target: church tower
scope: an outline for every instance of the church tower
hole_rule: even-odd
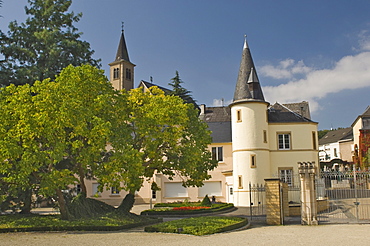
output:
[[[231,109],[232,133],[233,167],[234,205],[239,206],[250,206],[250,199],[249,184],[264,184],[264,178],[269,177],[270,173],[270,158],[268,138],[268,121],[267,110],[269,103],[265,101],[248,44],[246,38],[244,44],[238,77],[235,90],[233,102],[230,105]]]
[[[109,64],[110,68],[110,81],[116,90],[121,90],[123,89],[130,90],[134,88],[134,68],[136,65],[130,62],[124,35],[124,31],[122,27],[121,39],[120,39],[116,56],[115,61]]]

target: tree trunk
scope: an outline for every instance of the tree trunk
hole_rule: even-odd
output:
[[[31,213],[32,197],[32,189],[27,189],[23,192],[24,198],[23,202],[24,204],[22,208],[20,213],[23,214],[29,214]]]
[[[87,189],[85,181],[85,176],[83,168],[82,168],[80,164],[79,167],[79,176],[81,191],[82,194],[86,199],[87,195]]]
[[[62,221],[63,220],[67,220],[69,219],[69,215],[66,204],[62,191],[59,188],[58,190],[57,188],[56,193],[58,197],[58,199],[59,207]]]
[[[135,201],[135,191],[130,191],[125,197],[122,201],[120,205],[117,209],[121,212],[125,213],[129,213],[133,206]]]

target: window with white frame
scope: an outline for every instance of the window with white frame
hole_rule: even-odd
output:
[[[291,149],[291,138],[290,133],[285,133],[281,134],[278,134],[278,149],[281,150],[287,150]]]
[[[205,182],[203,186],[201,187],[199,187],[198,193],[198,197],[203,197],[206,195],[210,196],[208,197],[215,196],[222,196],[222,186],[220,181],[215,181],[217,182]]]
[[[280,180],[283,182],[288,184],[288,186],[292,186],[293,184],[293,170],[290,168],[286,169],[281,169],[279,170]]]
[[[99,184],[97,183],[93,183],[92,186],[92,196],[98,195],[96,196],[101,196],[101,192],[98,191],[98,188]]]
[[[212,159],[221,162],[223,161],[223,147],[212,147]]]
[[[187,188],[183,187],[181,182],[167,182],[169,183],[165,183],[165,197],[188,197],[188,193]]]

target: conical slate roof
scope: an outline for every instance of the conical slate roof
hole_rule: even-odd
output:
[[[123,29],[122,32],[118,48],[115,61],[125,60],[126,61],[130,62],[128,53],[126,44]]]
[[[245,38],[244,44],[240,66],[238,77],[234,94],[234,102],[240,100],[258,100],[265,101],[260,85],[254,64],[248,44]]]

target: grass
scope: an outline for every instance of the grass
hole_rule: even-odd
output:
[[[21,214],[3,215],[0,216],[0,232],[29,231],[101,231],[118,230],[135,227],[135,226],[151,224],[159,221],[156,220],[145,218],[135,215],[119,215],[112,213],[104,216],[89,218],[90,219],[66,220],[61,220],[59,215],[19,215]]]
[[[145,232],[162,232],[169,233],[190,234],[199,236],[223,232],[239,228],[243,226],[247,225],[248,221],[246,218],[234,217],[208,216],[206,217],[196,217],[165,222],[163,223],[145,227]]]

